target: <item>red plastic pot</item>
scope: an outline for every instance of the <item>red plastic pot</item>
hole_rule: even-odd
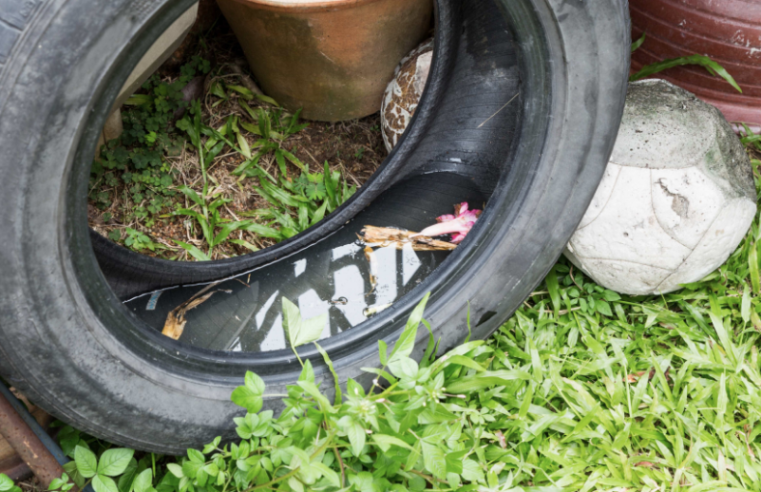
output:
[[[742,95],[721,78],[712,76],[703,67],[693,66],[673,68],[656,75],[672,82],[694,93],[707,102],[716,106],[722,111],[729,121],[750,123],[752,127],[761,127],[761,3],[757,0],[630,0],[633,32],[633,39],[639,39],[643,32],[647,33],[646,41],[632,56],[632,70],[639,70],[642,66],[667,59],[696,54],[707,55],[725,67],[743,89]]]

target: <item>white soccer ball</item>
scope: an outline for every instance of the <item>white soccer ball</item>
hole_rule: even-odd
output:
[[[623,121],[614,150],[603,179],[589,208],[567,246],[565,254],[574,264],[599,284],[612,290],[633,295],[658,294],[678,290],[682,284],[698,281],[724,263],[744,237],[755,216],[757,199],[750,161],[741,143],[719,111],[688,92],[665,81],[649,80],[630,85]]]

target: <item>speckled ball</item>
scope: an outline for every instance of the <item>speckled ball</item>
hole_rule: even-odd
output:
[[[407,127],[415,111],[426,84],[432,61],[434,41],[432,37],[424,42],[407,55],[400,63],[396,69],[394,78],[389,84],[384,94],[381,110],[382,132],[385,145],[388,151],[392,150]]]

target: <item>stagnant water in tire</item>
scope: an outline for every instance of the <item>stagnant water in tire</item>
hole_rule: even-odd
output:
[[[253,271],[215,284],[183,287],[155,292],[129,301],[125,305],[151,326],[159,330],[163,328],[170,312],[192,298],[213,292],[210,298],[185,314],[187,322],[179,340],[200,347],[215,350],[252,352],[278,350],[289,347],[282,321],[282,296],[286,297],[297,305],[305,319],[327,314],[328,318],[321,339],[333,336],[355,326],[381,311],[415,287],[441,263],[448,253],[441,252],[414,252],[411,246],[398,250],[394,247],[378,248],[374,254],[377,260],[376,284],[374,288],[370,280],[370,265],[363,252],[364,246],[355,241],[335,246],[316,246],[263,272]]]
[[[302,251],[273,264],[210,284],[182,286],[149,293],[124,302],[129,309],[152,328],[161,331],[169,319],[177,316],[184,306],[189,309],[183,314],[186,321],[179,340],[197,347],[219,351],[250,352],[270,351],[289,348],[288,338],[283,327],[282,296],[298,306],[304,320],[327,313],[327,320],[321,338],[331,337],[354,327],[385,309],[417,286],[447,258],[449,252],[415,251],[407,244],[400,250],[393,246],[376,248],[373,254],[372,266],[357,235],[365,225],[394,226],[415,231],[433,223],[438,215],[452,212],[453,204],[466,201],[474,208],[484,208],[484,197],[470,185],[463,185],[460,177],[439,173],[415,178],[387,193],[338,232]],[[414,196],[417,204],[410,204]]]

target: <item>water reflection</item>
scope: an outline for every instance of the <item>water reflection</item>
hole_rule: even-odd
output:
[[[410,245],[401,250],[391,247],[375,249],[374,286],[371,280],[371,266],[356,235],[366,224],[386,226],[392,225],[412,230],[419,230],[435,221],[436,216],[451,212],[454,203],[467,200],[480,207],[483,203],[472,187],[445,180],[438,176],[435,190],[428,189],[433,178],[416,178],[388,192],[344,228],[325,240],[280,261],[211,285],[182,286],[148,294],[124,303],[132,312],[156,330],[161,331],[170,313],[194,297],[211,295],[208,299],[185,313],[186,322],[180,341],[211,350],[252,352],[277,350],[287,348],[287,338],[283,330],[281,310],[283,295],[299,306],[304,319],[324,314],[328,315],[322,338],[330,337],[356,326],[380,312],[418,285],[446,259],[448,252],[415,252]],[[409,206],[409,199],[417,199],[416,207]]]

